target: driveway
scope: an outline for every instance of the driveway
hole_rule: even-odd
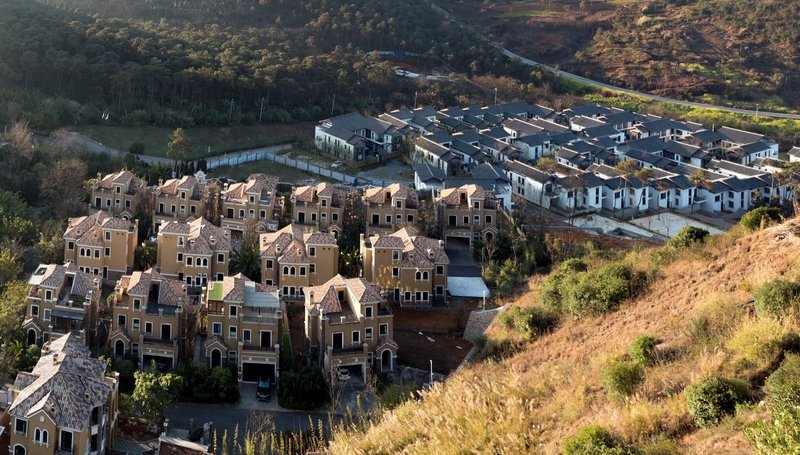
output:
[[[238,425],[239,434],[243,436],[246,428],[264,428],[273,424],[276,431],[304,431],[309,429],[311,420],[316,426],[320,420],[327,427],[328,418],[327,414],[301,411],[276,411],[244,408],[239,405],[233,406],[190,403],[181,403],[165,410],[165,415],[169,420],[171,428],[188,430],[189,419],[193,419],[194,426],[201,425],[207,422],[213,422],[214,427],[219,434],[226,430],[232,435]]]
[[[385,185],[393,183],[413,183],[413,169],[398,158],[394,158],[382,164],[377,167],[359,172],[356,176],[374,180],[383,180]]]
[[[445,250],[450,260],[450,264],[448,268],[448,275],[456,277],[480,277],[481,273],[480,268],[475,261],[470,247],[468,241],[459,241],[462,239],[451,238],[448,242]]]

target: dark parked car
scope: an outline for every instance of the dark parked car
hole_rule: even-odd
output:
[[[264,379],[260,379],[257,386],[256,395],[257,400],[262,401],[269,401],[271,397],[270,388],[270,384],[269,380]]]

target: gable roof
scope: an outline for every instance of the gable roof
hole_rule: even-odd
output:
[[[414,170],[420,181],[425,182],[434,181],[443,182],[446,178],[446,174],[442,170],[427,163],[419,163],[414,165]]]
[[[13,389],[20,391],[7,411],[12,417],[29,418],[42,410],[59,428],[82,429],[88,426],[92,409],[106,404],[113,388],[105,379],[106,363],[98,359],[91,358],[88,350],[77,335],[67,334],[46,344],[43,348],[42,355],[31,373],[19,375]]]

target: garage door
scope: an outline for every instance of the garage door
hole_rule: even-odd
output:
[[[242,382],[257,382],[262,378],[268,379],[273,383],[275,379],[275,367],[271,364],[247,363],[242,363]]]

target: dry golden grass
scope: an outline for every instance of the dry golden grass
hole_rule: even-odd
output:
[[[778,276],[799,277],[800,222],[792,222],[734,240],[726,236],[690,250],[658,271],[656,280],[634,301],[624,303],[620,309],[602,317],[563,321],[556,331],[524,346],[519,352],[498,362],[476,364],[460,372],[416,402],[406,403],[365,428],[338,433],[330,447],[332,453],[513,453],[560,454],[562,441],[582,425],[601,423],[637,447],[671,438],[682,453],[752,453],[740,429],[763,411],[749,408],[711,429],[697,430],[689,416],[682,389],[707,375],[718,374],[750,378],[774,358],[776,336],[798,328],[793,324],[754,319],[751,294],[752,288]],[[631,340],[646,333],[659,339],[656,364],[647,368],[645,382],[630,400],[609,399],[602,385],[602,370],[612,360],[626,357]],[[632,251],[624,259],[639,271],[649,268],[649,251]],[[515,341],[513,337],[495,324],[488,333],[490,339]],[[526,306],[538,304],[534,291],[516,300],[515,305]]]

